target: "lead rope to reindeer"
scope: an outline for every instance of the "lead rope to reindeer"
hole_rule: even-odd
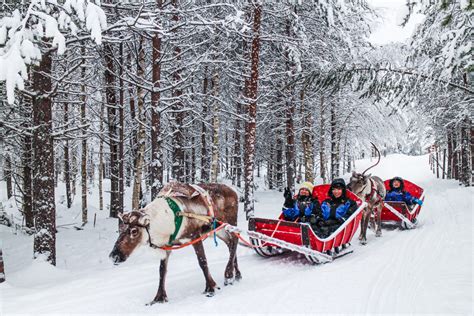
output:
[[[242,237],[240,233],[234,232],[234,233],[243,243],[245,245],[250,248],[254,248],[253,249],[257,248],[261,248],[265,247],[268,243],[269,242],[266,242],[261,245],[254,245],[250,242],[246,240]],[[270,237],[273,238],[282,220],[280,219],[277,224],[275,228]]]
[[[217,221],[215,217],[213,219],[212,226],[213,232],[214,230],[213,237],[216,248],[218,245],[217,239],[216,232]]]

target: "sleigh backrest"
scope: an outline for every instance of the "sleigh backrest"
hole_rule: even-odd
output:
[[[325,200],[330,198],[328,194],[330,188],[330,184],[322,184],[324,185],[320,185],[314,186],[312,194],[313,199],[317,198],[320,203],[321,203]],[[353,200],[359,205],[362,203],[361,199],[355,195],[355,194],[348,190],[346,190],[346,193],[347,197]]]
[[[413,183],[409,181],[404,179],[403,181],[404,183],[404,191],[408,192],[409,193],[414,197],[420,199],[420,198],[422,195],[424,190],[420,187]],[[390,180],[392,179],[388,179],[384,181],[385,189],[386,187],[387,193],[390,189]]]

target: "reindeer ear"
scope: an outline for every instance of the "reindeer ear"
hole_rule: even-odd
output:
[[[150,216],[142,211],[140,211],[141,215],[139,219],[138,218],[138,223],[143,226],[148,226],[150,223]]]
[[[354,178],[357,174],[355,170],[352,172],[352,176],[354,176]]]
[[[371,177],[371,174],[369,174],[365,176],[365,179],[367,179]]]
[[[117,215],[117,217],[123,222],[124,221],[123,217],[125,215],[121,212],[120,211]]]

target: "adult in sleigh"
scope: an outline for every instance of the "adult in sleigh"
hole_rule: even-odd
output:
[[[303,253],[309,261],[316,263],[327,262],[350,251],[341,251],[346,249],[359,226],[362,215],[361,211],[367,205],[347,189],[343,179],[337,179],[330,184],[314,186],[304,183],[293,198],[286,189],[284,206],[279,219],[249,218],[249,230],[271,237],[273,240],[263,242],[257,239],[252,240],[258,254],[265,257],[277,255],[287,250]],[[301,248],[314,250],[313,254],[304,253]],[[311,195],[308,194],[312,186]],[[324,254],[324,256],[317,255]]]
[[[381,215],[383,224],[399,224],[403,229],[408,229],[416,227],[417,222],[416,218],[420,211],[423,204],[424,194],[424,190],[420,187],[411,182],[400,177],[395,177],[384,181],[387,192],[384,202],[384,207]]]

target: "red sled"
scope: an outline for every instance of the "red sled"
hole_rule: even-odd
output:
[[[362,211],[367,204],[350,191],[347,191],[347,196],[355,201],[359,207],[339,228],[326,238],[319,238],[308,223],[292,222],[284,220],[282,213],[278,219],[249,218],[249,231],[256,233],[249,236],[256,253],[263,257],[269,257],[281,254],[288,251],[291,251],[303,253],[310,262],[316,264],[330,262],[336,258],[352,252],[348,248],[353,237],[359,226],[362,216]],[[327,198],[330,184],[316,186],[313,190],[313,197],[317,197],[321,204]]]
[[[384,207],[383,207],[381,216],[382,224],[397,225],[404,229],[412,229],[416,227],[418,222],[417,217],[421,210],[421,206],[417,204],[412,208],[408,207],[406,203],[402,202],[384,202]],[[420,187],[413,183],[407,180],[404,180],[404,190],[411,194],[414,197],[424,202],[424,190]],[[390,190],[390,179],[383,182],[387,191]]]

